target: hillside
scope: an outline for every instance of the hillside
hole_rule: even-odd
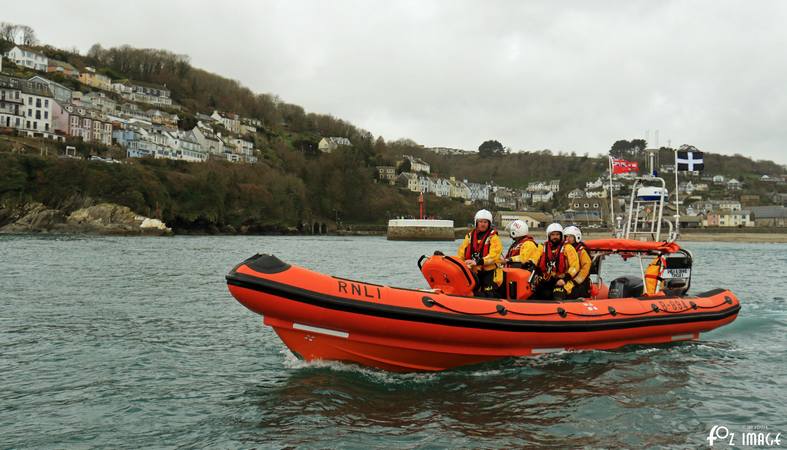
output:
[[[418,156],[431,164],[434,175],[520,188],[533,181],[561,179],[561,197],[539,209],[565,208],[565,193],[599,177],[607,168],[607,158],[554,154],[547,150],[494,155],[440,155],[406,139],[389,142],[332,115],[309,113],[299,106],[285,102],[273,94],[255,93],[242,84],[190,65],[188,57],[163,50],[133,48],[128,46],[107,49],[95,44],[85,55],[44,45],[34,48],[49,57],[67,62],[81,70],[89,66],[115,80],[127,79],[167,86],[176,102],[180,129],[193,128],[197,113],[208,114],[215,110],[230,111],[262,122],[253,137],[259,158],[257,164],[233,164],[217,161],[194,163],[129,158],[126,164],[116,165],[13,154],[0,154],[0,198],[5,206],[31,199],[58,207],[86,199],[114,202],[162,219],[178,230],[246,229],[250,232],[280,230],[316,221],[349,224],[383,224],[390,217],[417,214],[416,193],[375,182],[375,165],[395,165],[406,154]],[[784,176],[785,168],[769,161],[754,161],[742,155],[726,156],[706,153],[706,174],[721,174],[744,181],[744,192],[767,196],[775,187],[759,182],[761,175]],[[428,213],[465,223],[482,204],[466,205],[462,201],[427,196]],[[347,137],[353,145],[325,155],[316,148],[320,138],[328,136]],[[122,158],[125,152],[119,147],[107,148],[72,141],[83,154],[112,154]],[[67,86],[87,92],[90,88],[62,75],[46,75]],[[35,72],[6,63],[3,71],[18,77],[32,76]],[[0,153],[17,147],[17,143],[0,136]],[[665,150],[660,157],[662,164],[671,164],[672,153]],[[0,50],[8,50],[13,44],[0,38]]]

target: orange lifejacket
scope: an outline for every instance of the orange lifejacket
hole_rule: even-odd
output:
[[[491,227],[484,233],[479,235],[478,229],[474,229],[470,235],[470,241],[465,250],[465,260],[474,260],[485,257],[489,254],[492,236],[497,235],[497,231]]]
[[[548,240],[544,245],[544,251],[539,261],[539,267],[543,275],[546,275],[554,270],[557,274],[562,274],[566,272],[567,262],[563,250],[563,244],[562,242],[557,246],[553,248],[552,242]]]
[[[519,255],[521,250],[521,246],[526,242],[533,242],[535,243],[534,239],[530,236],[525,236],[520,238],[512,243],[507,252],[506,258],[511,258]]]
[[[648,266],[645,272],[645,294],[650,295],[655,294],[659,281],[663,281],[661,277],[665,266],[665,262],[663,256],[657,256]]]

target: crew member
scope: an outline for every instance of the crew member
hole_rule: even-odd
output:
[[[502,283],[503,272],[498,263],[502,258],[503,244],[492,224],[492,214],[488,210],[482,209],[475,214],[475,228],[469,233],[465,237],[457,252],[458,258],[465,261],[466,266],[471,269],[478,279],[476,294],[485,297],[497,297],[497,290]]]
[[[579,262],[579,270],[571,281],[574,286],[571,292],[571,298],[586,298],[590,296],[590,280],[589,276],[592,263],[592,260],[586,247],[582,239],[582,234],[580,229],[575,226],[569,226],[564,229],[565,242],[575,248]]]
[[[563,228],[559,223],[553,223],[546,228],[547,241],[543,245],[538,267],[542,278],[537,287],[537,298],[560,300],[568,298],[574,287],[572,280],[579,270],[579,263],[577,253],[572,245],[564,245]]]
[[[537,244],[531,235],[529,235],[529,228],[526,222],[522,220],[516,220],[509,225],[509,235],[514,240],[508,250],[504,261],[507,267],[524,268],[532,271],[540,258],[541,246]]]

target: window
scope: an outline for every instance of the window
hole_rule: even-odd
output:
[[[32,97],[28,97],[28,104],[31,105],[32,105],[33,101]]]
[[[33,129],[37,130],[38,128],[38,122],[35,122],[34,120],[33,125]]]
[[[30,121],[26,121],[26,128],[28,129],[32,128],[31,127]]]
[[[44,119],[48,119],[48,111],[44,111]]]
[[[28,109],[28,117],[32,117],[33,110],[32,109]]]
[[[41,100],[42,99],[38,98],[36,100],[36,107],[39,108],[41,107]]]
[[[48,99],[45,99],[44,102],[44,106],[47,107],[49,106],[49,102]]]
[[[47,123],[45,123],[45,130],[48,131],[49,131],[49,124]]]
[[[41,119],[41,112],[40,110],[36,110],[35,118],[39,120]]]

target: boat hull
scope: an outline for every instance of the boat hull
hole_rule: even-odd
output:
[[[612,349],[631,344],[655,344],[698,339],[700,334],[730,323],[738,316],[739,302],[730,291],[721,289],[690,297],[655,296],[626,299],[595,299],[580,301],[529,301],[523,302],[450,296],[438,292],[395,288],[333,277],[286,264],[269,255],[259,255],[237,266],[227,277],[229,290],[240,303],[264,317],[264,321],[296,355],[306,360],[333,360],[351,362],[392,371],[437,371],[514,356],[529,356],[554,352],[587,349]]]

